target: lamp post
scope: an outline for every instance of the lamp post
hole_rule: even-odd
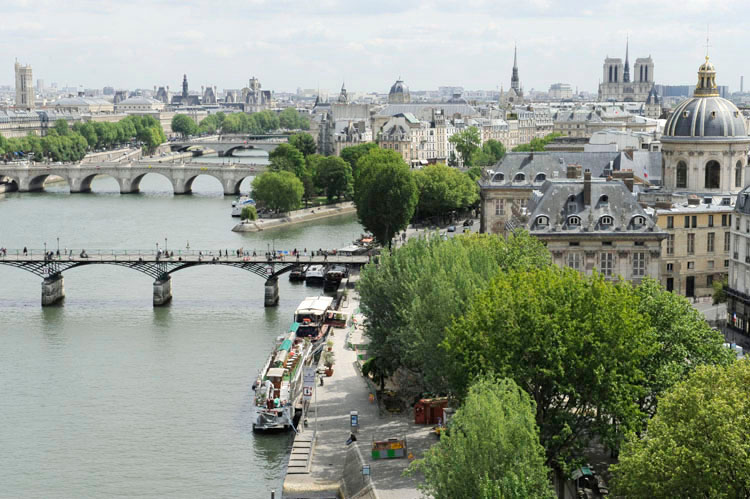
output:
[[[56,238],[57,242],[57,253],[59,256],[59,237]]]
[[[160,243],[156,242],[156,253],[158,256],[159,248],[159,244]]]
[[[165,244],[164,245],[165,251],[166,251],[168,247],[167,244],[167,237],[165,237],[164,240]]]
[[[48,243],[44,242],[44,250],[45,258],[46,260],[47,250],[47,244]]]

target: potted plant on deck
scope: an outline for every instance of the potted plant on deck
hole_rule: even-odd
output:
[[[335,362],[335,356],[333,352],[329,351],[328,352],[324,352],[323,359],[324,364],[326,368],[325,374],[328,377],[332,376],[333,372],[333,366]]]

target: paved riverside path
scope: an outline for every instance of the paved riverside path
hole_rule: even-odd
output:
[[[283,497],[296,498],[339,497],[348,451],[346,441],[350,434],[350,410],[358,411],[360,428],[357,434],[357,443],[364,463],[371,466],[371,480],[375,490],[368,496],[383,499],[416,499],[421,497],[416,488],[417,481],[416,477],[402,477],[401,473],[409,464],[409,459],[372,460],[370,456],[372,439],[381,440],[394,437],[407,437],[409,451],[418,457],[437,440],[430,433],[430,426],[414,425],[412,414],[394,417],[389,415],[380,417],[377,404],[369,402],[369,388],[355,366],[356,352],[345,347],[347,328],[336,328],[333,335],[335,359],[333,377],[324,378],[324,386],[316,386],[318,410],[318,434],[313,450],[310,474],[288,474],[284,482]],[[359,307],[358,296],[349,289],[349,300],[342,310],[352,313]],[[315,428],[314,408],[308,414],[309,427],[303,431],[309,433]],[[358,344],[361,333],[358,328],[350,340]],[[349,475],[355,483],[361,478]],[[353,314],[361,323],[362,315]]]

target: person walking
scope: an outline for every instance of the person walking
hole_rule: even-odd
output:
[[[27,256],[28,252],[26,245],[25,247],[24,245],[23,251],[23,255],[26,256]]]

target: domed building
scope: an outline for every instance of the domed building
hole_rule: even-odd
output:
[[[403,81],[399,78],[392,86],[389,91],[388,102],[390,104],[401,104],[410,103],[410,95],[408,86],[405,85]]]
[[[716,72],[707,55],[706,62],[699,67],[698,82],[693,97],[682,101],[667,120],[662,138],[663,162],[663,182],[666,189],[696,192],[712,192],[737,193],[746,185],[747,152],[750,142],[742,114],[733,103],[720,97],[716,83]]]

